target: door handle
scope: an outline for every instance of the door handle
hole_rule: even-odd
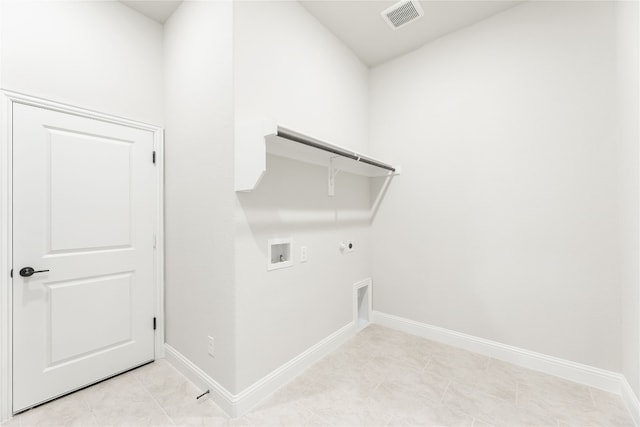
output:
[[[20,276],[25,277],[29,277],[36,273],[49,272],[49,270],[42,270],[36,271],[31,267],[23,267],[19,272]]]

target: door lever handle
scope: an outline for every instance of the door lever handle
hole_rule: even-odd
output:
[[[29,277],[36,273],[49,272],[49,270],[42,270],[36,271],[31,267],[23,267],[19,272],[20,276],[25,277]]]

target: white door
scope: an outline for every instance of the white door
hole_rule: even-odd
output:
[[[36,107],[14,103],[13,110],[13,233],[13,411],[17,412],[154,359],[154,254],[155,190],[152,132]],[[37,271],[31,276],[25,267]]]

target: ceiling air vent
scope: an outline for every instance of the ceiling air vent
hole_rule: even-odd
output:
[[[424,14],[423,10],[418,1],[401,1],[384,10],[381,14],[384,20],[390,25],[392,29],[396,30],[423,16]]]

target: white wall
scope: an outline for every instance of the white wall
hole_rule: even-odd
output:
[[[3,0],[3,8],[0,40],[2,88],[145,122],[162,125],[163,93],[162,26],[118,2],[112,1],[88,2]]]
[[[40,1],[0,0],[0,88],[26,94],[126,118],[159,125],[163,124],[163,27],[116,1]]]
[[[622,370],[637,396],[640,396],[640,281],[639,220],[640,216],[639,201],[640,190],[639,183],[639,145],[640,137],[639,124],[640,112],[638,107],[640,88],[638,82],[640,77],[639,56],[640,47],[639,42],[640,10],[638,2],[617,2],[615,5],[618,42],[617,56],[619,109],[617,115],[620,127],[619,144],[620,197],[621,201],[620,210],[621,263],[622,305]]]
[[[236,391],[243,389],[351,321],[352,283],[369,276],[369,184],[366,179],[345,174],[337,177],[336,197],[327,197],[326,169],[269,156],[266,174],[257,189],[247,194],[238,193],[236,209],[236,257],[238,374]],[[368,70],[351,52],[296,2],[235,2],[234,7],[234,75],[236,123],[272,118],[294,129],[353,149],[367,151]],[[274,237],[293,237],[294,267],[266,272],[267,240]],[[339,241],[353,239],[357,246],[356,252],[343,256],[338,249]],[[299,248],[304,245],[309,248],[309,262],[299,263]]]
[[[233,158],[232,11],[231,2],[184,2],[165,24],[166,156],[166,211],[166,341],[226,388],[233,391],[235,371],[234,225]],[[212,359],[207,353],[207,335],[216,339],[216,356]]]
[[[367,151],[368,70],[346,46],[334,36],[300,5],[291,1],[242,1],[234,5],[234,65],[236,112],[236,121],[273,119],[293,129],[308,133],[318,138],[359,151]]]
[[[620,290],[618,224],[618,162],[614,129],[616,84],[614,8],[610,2],[528,2],[436,41],[412,53],[371,70],[371,129],[373,154],[402,165],[404,173],[393,181],[373,225],[374,308],[380,311],[614,371],[621,371]]]
[[[0,87],[146,122],[166,125],[166,223],[167,341],[229,390],[236,393],[352,320],[351,284],[374,273],[375,309],[611,370],[622,370],[638,394],[640,390],[640,292],[638,284],[638,194],[637,3],[563,2],[528,3],[434,42],[416,52],[375,68],[370,74],[364,65],[296,2],[185,2],[167,22],[163,41],[163,27],[117,2],[3,1]],[[254,193],[233,193],[233,119],[237,122],[273,118],[294,129],[404,165],[403,175],[394,180],[370,232],[371,200],[367,179],[339,174],[335,198],[326,196],[326,169],[269,156],[269,171]],[[269,237],[293,237],[295,266],[266,273],[266,244]],[[356,243],[356,253],[341,256],[337,245],[348,238]],[[206,355],[206,336],[216,337],[216,358]],[[299,247],[309,247],[309,263],[299,263]]]

